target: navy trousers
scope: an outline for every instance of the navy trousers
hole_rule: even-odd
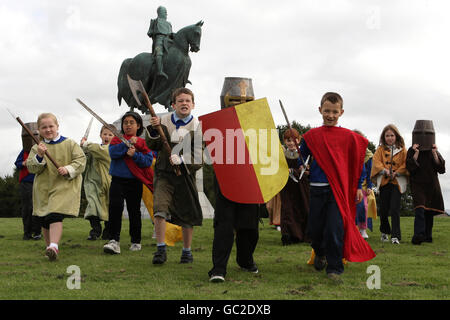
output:
[[[113,176],[110,188],[109,217],[110,240],[120,241],[120,236],[122,224],[122,217],[124,206],[124,199],[126,202],[130,226],[129,228],[129,232],[131,239],[131,243],[141,243],[141,233],[142,225],[140,208],[143,186],[142,182],[137,179],[127,179]]]
[[[422,207],[418,207],[415,209],[414,232],[414,236],[419,236],[428,241],[432,241],[432,232],[434,216],[432,213],[428,212]]]
[[[342,261],[343,255],[343,241],[344,237],[343,220],[330,186],[320,187],[310,186],[310,210],[308,220],[307,233],[312,241],[311,245],[317,256],[325,256],[327,260],[327,265],[326,272],[341,274],[344,270],[344,266]]]
[[[236,246],[236,261],[239,266],[246,268],[254,266],[253,254],[256,248],[259,237],[259,232],[258,228],[260,208],[258,204],[243,204],[234,202],[227,199],[220,192],[216,192],[216,207],[214,215],[214,234],[212,254],[213,268],[208,272],[209,276],[220,274],[226,276],[227,265],[232,249],[235,240]]]

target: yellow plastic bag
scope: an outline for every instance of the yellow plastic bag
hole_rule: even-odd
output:
[[[307,262],[308,265],[313,265],[314,263],[315,254],[314,249],[312,249],[310,258]],[[347,263],[346,259],[344,257],[342,260],[344,265],[348,264]]]
[[[367,218],[377,219],[377,208],[376,199],[373,191],[367,195],[367,201],[368,205],[367,212]]]

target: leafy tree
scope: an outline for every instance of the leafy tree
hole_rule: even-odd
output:
[[[369,150],[374,154],[376,150],[376,146],[373,142],[369,140],[368,147]]]
[[[0,177],[0,217],[21,217],[21,201],[19,191],[19,182],[18,184],[19,171],[15,168],[13,175],[7,175],[4,177]]]
[[[406,192],[402,194],[401,198],[400,215],[401,216],[414,216],[414,209],[411,191],[410,189],[410,185],[408,183]]]
[[[291,125],[291,127],[295,129],[302,135],[312,128],[311,127],[309,124],[306,126],[301,125],[301,124],[294,120]],[[279,133],[279,137],[282,144],[283,142],[283,136],[284,132],[288,129],[288,126],[286,125],[279,125],[278,124],[277,129]]]

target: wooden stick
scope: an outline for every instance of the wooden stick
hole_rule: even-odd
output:
[[[34,135],[31,131],[22,121],[19,117],[15,117],[15,118],[27,132],[38,145],[40,144],[40,142]],[[45,151],[45,154],[48,158],[58,170],[59,166],[60,167],[59,165],[54,159],[48,152],[49,151]]]
[[[140,102],[137,97],[137,93],[136,88],[141,92],[141,94],[144,98],[144,102],[150,113],[152,117],[157,117],[157,116],[153,108],[149,98],[141,81],[137,81],[132,79],[129,75],[127,75],[128,81],[136,101],[140,104]],[[170,155],[172,151],[167,139],[161,126],[162,125],[158,125],[155,129],[157,130],[162,140],[163,146]],[[178,165],[175,165],[174,168],[176,175],[179,176],[182,174]]]

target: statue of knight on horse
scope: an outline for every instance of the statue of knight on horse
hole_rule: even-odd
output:
[[[180,87],[185,87],[186,83],[191,83],[188,78],[191,66],[191,60],[189,56],[189,51],[197,53],[200,49],[200,44],[203,22],[202,20],[197,23],[180,29],[177,33],[173,33],[171,24],[167,20],[167,12],[165,8],[161,6],[157,9],[158,17],[151,20],[148,35],[153,40],[152,53],[144,52],[139,54],[133,58],[129,58],[123,61],[119,72],[118,81],[118,100],[120,105],[123,98],[132,111],[136,107],[144,113],[148,112],[141,100],[142,107],[135,100],[128,84],[127,73],[133,80],[141,80],[152,104],[158,103],[164,106],[168,111],[172,111],[171,104],[171,95],[173,90]]]

